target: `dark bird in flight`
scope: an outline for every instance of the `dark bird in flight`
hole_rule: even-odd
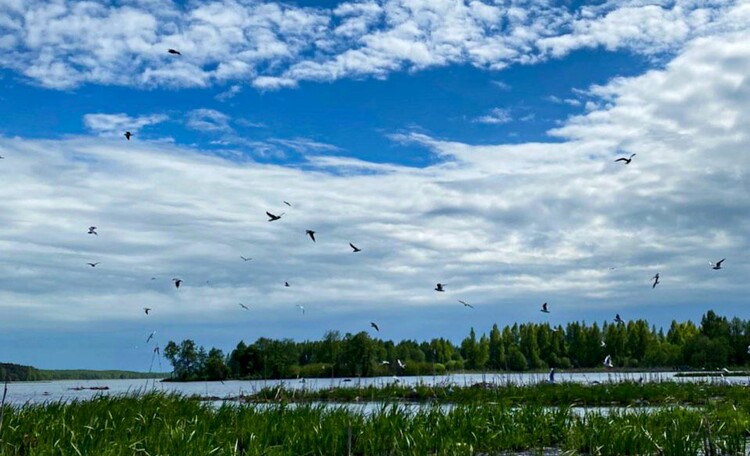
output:
[[[470,304],[469,304],[462,300],[458,300],[458,302],[462,304],[466,307],[473,308],[471,309],[475,308]]]
[[[377,324],[373,322],[370,322],[371,327],[375,329],[375,330],[379,332],[379,328]]]
[[[447,284],[437,283],[435,289],[435,291],[442,292],[444,292],[444,286]]]
[[[726,260],[724,259],[721,260],[715,263],[709,261],[709,265],[715,270],[719,270],[722,269],[722,263]]]
[[[315,241],[316,243],[315,235],[315,231],[311,230],[306,230],[306,235],[308,235],[314,243]]]
[[[182,280],[178,278],[174,278],[172,279],[176,288],[179,288],[181,286]]]
[[[5,159],[5,157],[4,156],[0,156],[0,159]]]
[[[148,315],[151,309],[151,308],[144,307],[144,311],[146,315]]]
[[[626,165],[630,164],[633,158],[636,154],[634,153],[628,158],[622,157],[615,160],[615,162],[619,162],[622,161]]]
[[[88,229],[88,234],[98,235],[97,231],[96,233],[97,227],[93,226],[92,226],[91,225]]]
[[[87,263],[86,264],[92,267],[92,268],[97,266],[96,265],[100,264],[100,262],[90,263],[91,262]]]
[[[244,309],[249,310],[249,308],[245,305],[243,303],[239,303],[239,306],[243,308]]]
[[[656,273],[652,280],[654,280],[652,287],[652,289],[656,287],[657,284],[659,284],[660,277],[659,273]]]
[[[153,331],[148,337],[146,341],[147,344],[154,336],[156,332],[157,331]]]
[[[621,318],[619,314],[616,314],[616,316],[614,320],[614,322],[620,324],[625,322],[621,319]]]
[[[284,214],[285,213],[282,213],[279,215],[278,216],[266,211],[266,213],[269,218],[269,222],[275,221],[280,219]]]
[[[361,251],[361,249],[355,246],[350,242],[349,244],[352,249],[353,249],[353,253],[356,253]]]
[[[171,48],[167,50],[169,54],[177,55],[181,55],[181,54],[178,50],[172,49]]]
[[[291,207],[291,204],[287,201],[283,201],[284,204],[290,207]]]
[[[252,260],[252,258],[247,258],[243,256],[240,256],[241,259],[246,262]]]
[[[548,306],[547,302],[546,302],[542,304],[541,312],[546,313],[550,313],[547,306]]]
[[[132,134],[130,131],[126,131],[124,134],[124,135],[128,141],[130,140],[133,135]]]
[[[285,287],[290,287],[289,282],[287,281],[285,281]]]

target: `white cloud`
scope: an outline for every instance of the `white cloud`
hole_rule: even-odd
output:
[[[696,37],[745,30],[750,26],[750,7],[742,0],[717,0],[710,2],[680,0],[662,5],[644,3],[638,0],[613,1],[572,11],[556,2],[515,0],[501,4],[474,0],[384,0],[380,3],[369,0],[343,2],[333,10],[245,0],[217,0],[180,6],[172,1],[138,2],[120,6],[99,2],[29,0],[21,3],[0,5],[0,67],[12,69],[49,88],[69,88],[89,83],[134,86],[204,87],[215,84],[250,82],[256,89],[267,90],[295,87],[301,80],[328,81],[350,77],[386,77],[388,73],[461,63],[498,71],[512,64],[531,64],[549,58],[556,58],[582,48],[626,49],[649,56],[678,51],[683,44]],[[178,48],[184,55],[175,57],[166,53],[167,48]]]
[[[85,114],[83,120],[86,127],[99,135],[108,136],[121,136],[125,131],[129,131],[135,134],[143,128],[150,125],[161,123],[169,119],[167,116],[162,114],[157,114],[134,117],[129,116],[123,113],[110,114],[98,113]]]
[[[513,120],[508,109],[497,108],[493,108],[488,114],[475,118],[473,121],[477,123],[492,124],[496,125],[501,124],[507,123]]]
[[[215,98],[219,101],[223,101],[221,102],[227,101],[233,98],[242,91],[242,87],[239,85],[231,85],[227,90],[216,95]]]
[[[211,109],[201,108],[188,112],[186,126],[194,130],[205,132],[222,132],[226,133],[234,131],[230,124],[230,117],[227,115],[219,111]]]

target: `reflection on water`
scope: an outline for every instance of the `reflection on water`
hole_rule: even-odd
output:
[[[54,401],[87,400],[97,395],[126,394],[135,394],[153,390],[191,395],[226,397],[251,394],[263,388],[279,386],[290,389],[318,390],[332,387],[353,388],[365,387],[370,385],[381,386],[391,384],[395,381],[393,377],[376,377],[374,378],[357,378],[232,381],[218,382],[164,383],[154,380],[74,380],[43,382],[21,382],[8,384],[8,396],[5,403],[14,404],[35,403]],[[674,377],[675,372],[639,372],[615,373],[607,372],[585,373],[558,373],[556,377],[557,382],[597,383],[632,381],[657,382],[664,381],[687,382],[714,382],[748,384],[750,377],[703,378],[699,377],[689,378]],[[515,373],[511,374],[457,374],[441,376],[426,376],[402,377],[397,380],[402,385],[442,385],[470,386],[482,382],[498,384],[535,384],[547,381],[547,375],[538,373],[534,374]],[[90,390],[98,387],[107,387],[107,390]]]

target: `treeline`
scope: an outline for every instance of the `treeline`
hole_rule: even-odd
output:
[[[30,366],[21,365],[9,363],[0,363],[0,382],[29,381],[36,380],[40,380],[39,376],[40,372],[36,369]]]
[[[34,368],[35,367],[8,363],[0,363],[0,382],[33,381],[74,380],[128,379],[157,378],[162,378],[167,376],[167,374],[159,373],[146,373],[126,371],[110,370],[103,371],[89,370],[46,370]]]
[[[750,321],[737,318],[729,320],[710,311],[702,317],[699,327],[689,321],[681,323],[673,321],[666,333],[643,320],[588,325],[584,322],[572,322],[565,326],[533,323],[517,324],[500,329],[495,324],[488,334],[477,335],[474,330],[458,345],[440,337],[427,341],[404,340],[397,343],[373,338],[366,332],[341,336],[337,331],[328,331],[322,340],[299,342],[261,338],[249,345],[242,342],[227,356],[214,347],[208,352],[190,339],[178,344],[170,341],[163,353],[175,368],[171,378],[178,380],[205,380],[313,377],[332,377],[402,375],[430,375],[462,370],[482,371],[486,370],[519,372],[553,367],[565,369],[601,367],[604,356],[611,355],[615,367],[642,368],[700,369],[747,365],[750,360]]]

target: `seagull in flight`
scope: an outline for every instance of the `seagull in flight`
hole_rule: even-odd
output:
[[[244,309],[249,310],[249,308],[245,305],[243,303],[239,303],[239,306],[243,308]]]
[[[541,312],[546,313],[550,313],[547,307],[548,305],[546,301],[545,303],[543,303],[541,310]]]
[[[397,363],[400,369],[405,369],[406,365],[399,359],[397,359]]]
[[[629,158],[622,157],[615,160],[615,162],[620,162],[622,161],[626,165],[630,164],[633,158],[636,154],[634,153],[632,154],[631,154]]]
[[[375,329],[375,330],[379,332],[379,328],[377,324],[373,322],[370,322],[370,326]]]
[[[625,322],[621,319],[619,313],[615,316],[614,322],[620,324]]]
[[[303,316],[305,314],[305,310],[304,306],[297,304],[296,307],[298,307],[301,311]]]
[[[96,233],[97,227],[93,226],[92,226],[91,225],[88,229],[88,234],[98,235],[97,231]]]
[[[285,214],[283,213],[282,213],[279,215],[275,215],[267,211],[266,212],[266,213],[269,218],[269,220],[267,221],[272,222],[278,220]]]
[[[600,342],[600,346],[603,348],[607,347],[606,346],[606,344],[604,340],[601,340]]]
[[[283,201],[284,204],[290,207],[293,206],[287,201]]]
[[[145,307],[143,308],[146,315],[148,315],[151,310],[151,308]]]
[[[709,261],[709,265],[715,270],[721,270],[722,268],[722,263],[726,260],[724,259],[721,260],[715,263]]]
[[[659,273],[656,273],[652,280],[654,280],[654,282],[652,286],[652,289],[656,287],[659,283],[660,277]]]
[[[147,344],[154,336],[156,332],[157,331],[153,331],[148,337],[146,341]]]
[[[129,142],[130,140],[133,135],[130,131],[126,131],[124,134],[124,135]]]
[[[180,54],[182,53],[177,50],[169,48],[167,52],[170,54],[177,55],[182,55]]]
[[[179,288],[181,286],[182,280],[178,278],[174,278],[172,279],[176,288]]]
[[[247,258],[243,256],[240,256],[241,259],[246,262],[252,260],[252,258]]]
[[[356,253],[361,251],[361,249],[355,246],[350,242],[349,244],[352,249],[353,249],[353,253]]]
[[[285,281],[285,287],[290,287],[290,285],[288,281]]]
[[[462,300],[458,300],[459,303],[463,304],[463,306],[468,307],[473,309],[474,308],[473,305],[469,304]]]
[[[89,263],[85,263],[88,265],[92,267],[92,268],[97,266],[97,265],[101,263],[99,262],[92,263],[88,262]]]
[[[316,243],[315,234],[316,232],[312,230],[306,230],[306,235],[308,235],[314,243],[315,241]]]
[[[384,360],[379,363],[382,365],[390,365],[390,362],[386,360]]]
[[[435,291],[441,292],[445,292],[444,287],[446,284],[441,283],[437,283],[435,289]]]
[[[604,360],[603,363],[603,365],[607,368],[612,368],[614,367],[612,362],[611,355],[607,355]]]

